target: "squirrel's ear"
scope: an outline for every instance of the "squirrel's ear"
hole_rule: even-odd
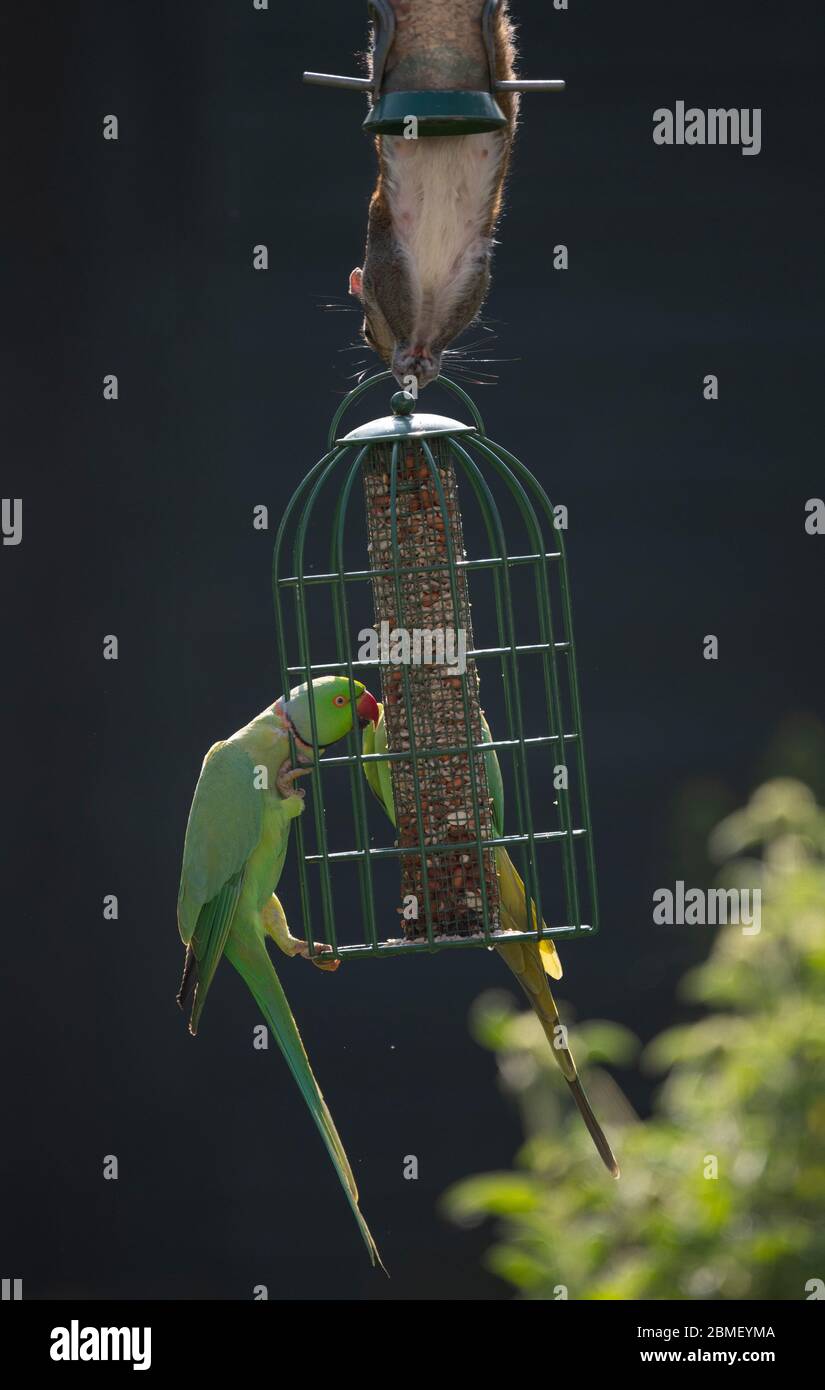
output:
[[[351,271],[349,279],[349,294],[361,299],[363,288],[363,276],[361,267],[357,267]]]

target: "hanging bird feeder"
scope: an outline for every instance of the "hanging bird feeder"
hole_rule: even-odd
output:
[[[372,58],[372,75],[367,78],[308,72],[303,73],[304,83],[357,90],[370,94],[371,106],[362,128],[369,134],[402,136],[408,133],[413,117],[417,138],[475,134],[499,130],[507,125],[507,119],[496,99],[499,93],[555,92],[564,90],[564,80],[499,80],[496,76],[494,45],[494,22],[501,0],[486,0],[482,18],[482,29],[489,67],[489,89],[480,91],[459,89],[449,90],[388,91],[384,89],[384,68],[395,37],[396,17],[389,0],[370,0],[375,35]]]
[[[460,400],[472,423],[418,412],[406,391],[392,396],[392,414],[342,434],[342,417],[366,390],[393,377],[384,371],[350,391],[332,420],[326,453],[299,485],[283,513],[274,548],[273,583],[282,689],[332,673],[373,685],[380,674],[387,751],[365,753],[357,728],[345,747],[315,761],[310,810],[294,822],[303,927],[311,955],[320,938],[336,957],[347,959],[523,939],[594,934],[598,926],[597,893],[568,578],[562,533],[543,487],[513,455],[487,438],[479,411],[464,390],[442,376],[438,382]],[[503,845],[521,871],[533,930],[503,932],[496,872],[496,848]],[[509,790],[506,832],[496,833],[485,754],[495,748]],[[376,762],[390,765],[396,828],[373,802],[365,771]],[[325,806],[343,809],[355,843],[330,846]],[[502,512],[513,518],[520,534],[515,545],[506,538]],[[376,651],[355,655],[364,630],[375,636]],[[358,524],[362,554],[347,568]],[[317,746],[314,700],[310,698],[312,741]],[[327,546],[320,518],[332,515]],[[364,502],[365,522],[353,506],[359,492]],[[493,733],[482,731],[485,707]],[[465,533],[478,553],[467,554]]]

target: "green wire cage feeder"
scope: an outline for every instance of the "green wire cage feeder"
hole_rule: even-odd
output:
[[[307,474],[286,507],[273,548],[273,583],[282,689],[336,672],[375,688],[379,674],[387,739],[386,752],[364,753],[359,729],[317,761],[308,812],[294,822],[304,932],[311,951],[320,939],[343,959],[496,943],[503,930],[496,866],[496,848],[504,845],[524,880],[532,929],[508,934],[503,939],[590,935],[598,929],[597,892],[569,587],[562,533],[543,487],[513,455],[487,438],[479,411],[464,390],[442,376],[437,383],[457,397],[473,423],[417,412],[414,398],[401,391],[392,396],[393,414],[342,434],[342,417],[366,390],[393,377],[382,371],[350,392],[333,417],[325,456]],[[381,761],[390,767],[396,827],[372,797],[364,769]],[[496,749],[506,790],[505,825],[496,827],[484,749]],[[354,654],[366,631],[378,645],[366,655]],[[317,747],[316,713],[310,699],[312,742]],[[350,842],[330,843],[342,825]]]

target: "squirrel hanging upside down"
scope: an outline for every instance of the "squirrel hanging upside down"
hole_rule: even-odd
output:
[[[404,386],[413,378],[421,389],[439,376],[444,350],[475,318],[484,302],[490,281],[491,250],[516,123],[518,96],[506,91],[496,96],[508,124],[490,133],[415,139],[385,135],[376,140],[380,176],[370,204],[365,264],[350,273],[350,293],[360,298],[364,308],[363,337]],[[382,88],[385,92],[446,89],[489,90],[490,67],[482,20],[493,0],[384,0],[394,13],[396,31],[385,61]],[[493,4],[492,29],[495,80],[513,79],[514,44],[507,0]]]

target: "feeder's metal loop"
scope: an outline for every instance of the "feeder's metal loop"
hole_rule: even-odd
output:
[[[374,13],[373,45],[371,82],[377,95],[381,91],[386,60],[394,42],[396,30],[396,19],[395,10],[388,0],[369,0],[369,7]]]
[[[486,434],[484,422],[478,407],[466,391],[451,379],[441,374],[437,379],[438,384],[445,387],[453,394],[459,398],[471,414],[477,431],[482,435]]]
[[[326,455],[319,460],[301,482],[288,502],[279,525],[273,551],[273,585],[277,604],[277,583],[279,579],[279,567],[281,552],[289,523],[299,503],[314,481],[330,462],[339,459],[348,451],[340,446],[338,448],[330,447]],[[279,626],[279,638],[282,632]]]
[[[375,385],[381,382],[396,379],[391,371],[387,370],[367,378],[350,391],[346,395],[334,413],[327,436],[327,451],[333,451],[335,440],[338,435],[340,422],[344,415],[357,400]]]
[[[486,0],[481,18],[481,25],[488,65],[490,89],[494,90],[496,83],[495,23],[501,4],[501,0]]]

